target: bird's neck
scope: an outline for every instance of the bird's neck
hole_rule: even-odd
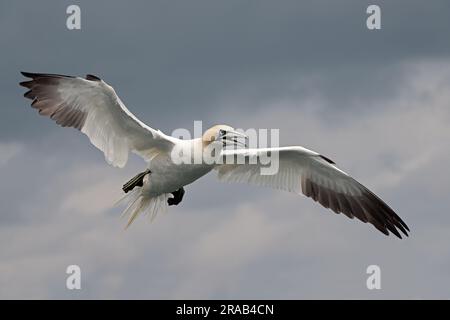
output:
[[[189,153],[192,160],[196,159],[195,163],[198,163],[205,155],[209,156],[211,152],[211,150],[207,148],[211,148],[213,146],[209,143],[205,143],[205,141],[201,138],[197,138],[185,141],[185,143],[183,147],[184,152],[188,152]]]

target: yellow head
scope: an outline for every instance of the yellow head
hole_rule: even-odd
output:
[[[215,125],[205,131],[202,137],[202,141],[204,146],[208,146],[210,144],[214,142],[222,142],[223,146],[234,145],[238,145],[243,143],[237,140],[239,138],[244,138],[247,136],[244,134],[236,131],[233,127],[226,125]]]

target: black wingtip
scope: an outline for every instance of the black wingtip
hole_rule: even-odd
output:
[[[24,76],[30,78],[34,78],[36,74],[28,72],[21,71],[20,73]]]
[[[407,226],[405,222],[400,219],[400,222],[403,227],[409,232],[410,232],[410,230],[408,226]]]
[[[33,100],[35,97],[35,96],[32,91],[33,90],[28,90],[30,91],[25,92],[23,96],[26,98]]]
[[[100,78],[96,76],[91,74],[87,74],[86,77],[87,80],[94,81],[101,81],[101,78]]]
[[[322,155],[319,155],[320,157],[326,161],[331,164],[336,164],[333,160],[329,159],[329,158]]]
[[[31,88],[31,86],[33,82],[32,80],[30,81],[24,81],[19,83],[19,85],[24,87],[27,88]]]
[[[403,224],[397,224],[399,225],[394,224],[389,227],[388,228],[390,232],[400,239],[404,239],[403,238],[402,236],[409,237],[409,236],[408,232],[411,230],[407,229],[405,230],[404,226],[403,228]],[[401,232],[398,231],[400,230]]]
[[[76,78],[75,76],[58,74],[44,73],[34,73],[21,71],[20,73],[24,76],[30,78],[34,79],[42,77],[57,77],[62,78],[60,77],[67,78]]]
[[[402,239],[402,236],[401,235],[395,227],[391,228],[393,229],[390,229],[391,232],[400,239]]]

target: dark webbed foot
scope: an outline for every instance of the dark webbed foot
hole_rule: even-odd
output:
[[[122,190],[126,193],[134,189],[134,187],[138,186],[141,187],[143,186],[143,180],[146,175],[151,173],[151,172],[148,168],[147,170],[138,174],[126,183],[124,184]]]
[[[176,205],[178,205],[182,200],[185,193],[185,192],[184,188],[181,188],[176,191],[175,191],[171,193],[175,196],[173,198],[169,198],[167,201],[169,206]]]

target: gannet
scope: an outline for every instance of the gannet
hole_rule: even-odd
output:
[[[169,205],[178,205],[182,200],[185,192],[184,187],[212,171],[217,171],[219,180],[230,182],[243,182],[255,185],[270,187],[304,195],[337,213],[342,213],[351,218],[355,217],[363,222],[371,224],[385,235],[393,234],[401,238],[400,230],[406,237],[410,229],[395,212],[375,194],[337,167],[333,161],[318,153],[299,146],[271,148],[248,148],[239,140],[244,135],[228,125],[217,125],[210,128],[199,138],[184,140],[170,136],[148,126],[135,117],[125,106],[112,87],[97,76],[88,75],[84,78],[64,75],[22,72],[23,76],[32,79],[19,84],[29,89],[23,96],[32,100],[31,106],[63,127],[73,127],[87,135],[91,143],[103,152],[106,160],[109,164],[121,168],[126,164],[130,151],[140,155],[147,163],[147,168],[123,185],[124,199],[128,204],[123,213],[128,217],[128,227],[140,213],[147,213],[153,219],[159,211],[165,211]],[[174,160],[172,151],[176,149],[182,153],[197,149],[203,150],[214,144],[221,144],[220,156],[239,156],[245,159],[245,163],[179,163]],[[261,175],[262,164],[257,160],[269,151],[278,153],[279,167],[277,173],[270,175]]]

